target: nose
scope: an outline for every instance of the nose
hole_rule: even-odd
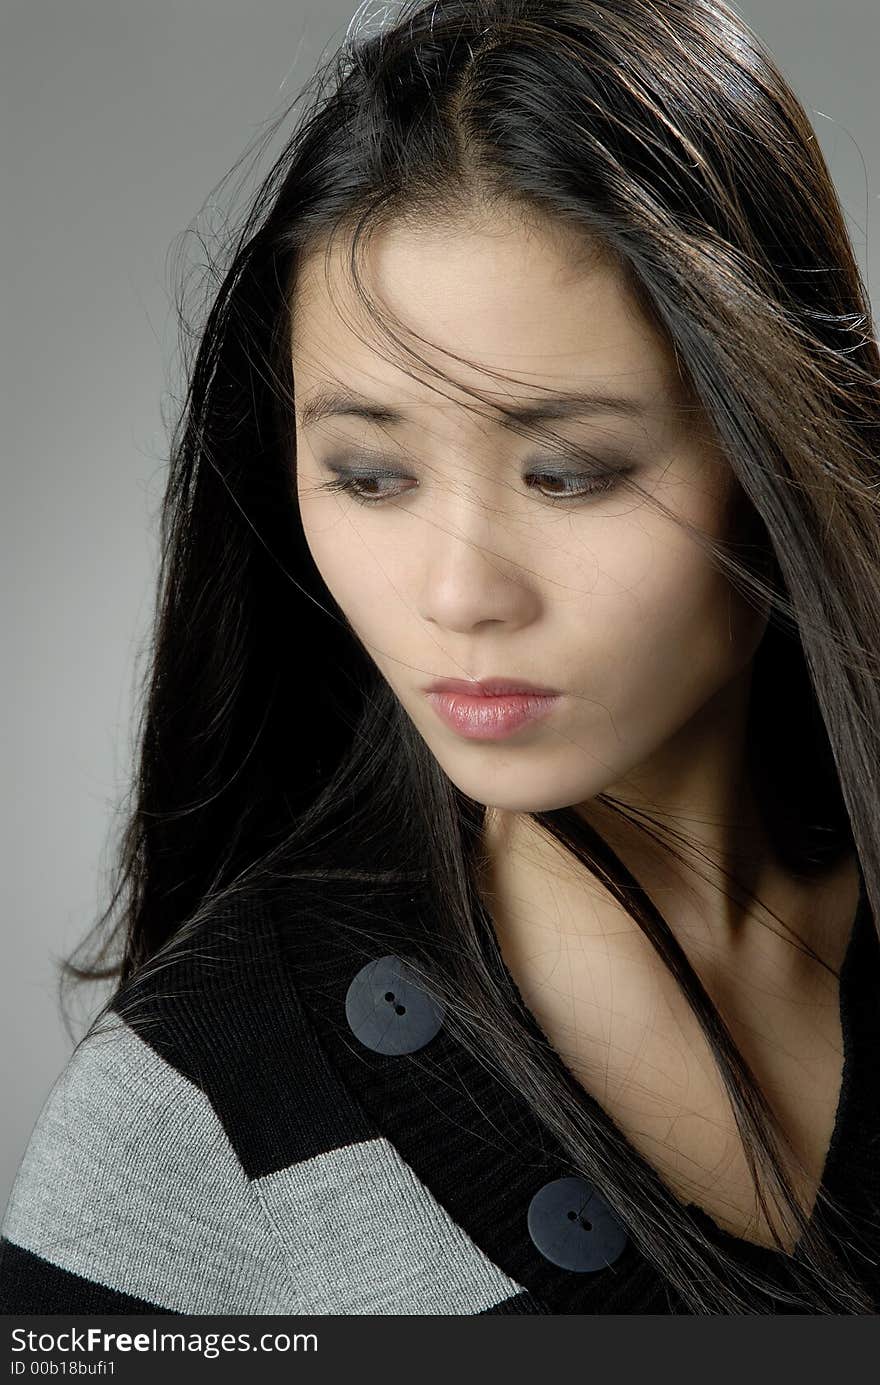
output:
[[[465,633],[486,622],[518,627],[534,621],[541,607],[541,598],[536,576],[527,564],[523,564],[521,544],[519,557],[509,550],[512,546],[510,534],[504,541],[499,531],[503,526],[476,521],[432,528],[430,538],[426,537],[421,580],[421,614],[426,621],[447,630]]]

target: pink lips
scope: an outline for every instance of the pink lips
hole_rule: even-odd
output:
[[[560,695],[556,690],[537,687],[522,680],[497,679],[473,680],[439,679],[426,690],[429,699],[442,720],[466,739],[499,740],[512,734],[524,725],[546,717],[553,709]]]
[[[429,690],[435,692],[453,692],[473,696],[505,695],[523,693],[553,696],[558,695],[557,690],[533,684],[525,680],[516,680],[499,677],[479,680],[439,679],[429,684]]]

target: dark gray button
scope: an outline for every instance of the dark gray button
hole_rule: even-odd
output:
[[[366,964],[353,978],[346,993],[345,1012],[349,1026],[361,1043],[374,1052],[390,1055],[401,1055],[421,1049],[436,1035],[443,1023],[445,1012],[442,1003],[428,995],[418,986],[411,968],[400,958],[394,955],[387,955]]]
[[[527,1212],[527,1225],[532,1241],[544,1257],[561,1268],[574,1271],[597,1271],[609,1266],[620,1256],[628,1240],[625,1228],[604,1198],[587,1180],[573,1175],[554,1180],[544,1185],[532,1198]]]

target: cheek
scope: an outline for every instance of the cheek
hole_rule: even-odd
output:
[[[642,514],[609,526],[600,541],[591,546],[590,563],[581,570],[577,580],[582,596],[567,641],[574,662],[573,679],[614,715],[614,731],[628,738],[672,731],[747,664],[765,632],[766,614],[748,606],[704,550],[683,529],[660,516]]]
[[[396,595],[396,583],[387,557],[378,553],[361,526],[349,516],[334,496],[309,494],[303,490],[299,497],[299,509],[306,542],[314,563],[331,595],[354,631],[368,645],[387,646],[396,626],[399,633],[406,616],[406,608]]]

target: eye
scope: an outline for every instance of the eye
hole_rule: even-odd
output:
[[[579,499],[611,494],[635,468],[612,463],[593,467],[588,471],[530,471],[524,478],[529,487],[551,502],[566,504]],[[327,461],[324,466],[336,473],[335,479],[321,484],[318,488],[324,491],[349,495],[360,504],[369,505],[381,504],[390,499],[398,498],[407,492],[398,490],[371,491],[371,487],[379,487],[384,483],[411,479],[398,472],[373,469],[356,469],[338,461]],[[548,493],[546,485],[562,488]]]
[[[553,484],[561,484],[562,488],[561,493],[552,494],[547,498],[564,500],[590,495],[602,495],[610,493],[621,481],[623,473],[620,468],[603,472],[554,474],[550,473],[532,473],[527,479],[540,478]]]

